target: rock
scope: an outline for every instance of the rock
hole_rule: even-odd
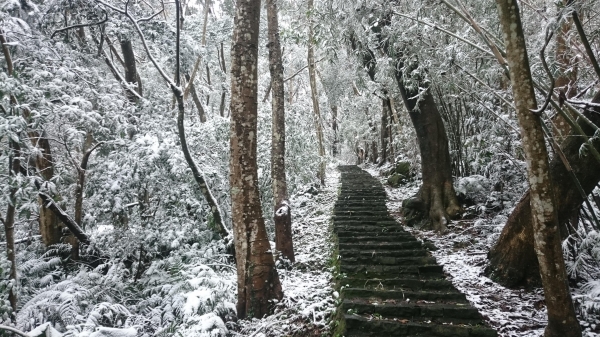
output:
[[[388,185],[392,186],[393,187],[398,187],[402,181],[403,180],[406,178],[400,174],[394,173],[387,179]]]
[[[397,163],[395,168],[394,173],[401,175],[405,177],[409,177],[410,173],[411,164],[407,161],[401,161]]]

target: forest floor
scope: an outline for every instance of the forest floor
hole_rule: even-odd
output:
[[[500,337],[541,337],[547,322],[546,310],[542,289],[527,291],[520,289],[514,290],[503,287],[484,276],[488,251],[497,238],[511,209],[509,206],[498,213],[479,211],[473,219],[453,221],[443,233],[408,227],[404,227],[419,239],[433,243],[438,249],[431,253],[443,267],[448,277],[457,289],[466,294],[467,298],[472,305],[477,308],[490,325],[497,330]],[[399,211],[404,199],[414,196],[422,183],[418,180],[411,180],[396,188],[390,187],[380,172],[384,171],[371,166],[364,168],[371,174],[380,179],[386,190],[388,197],[387,205],[390,214],[401,222],[402,217]],[[579,318],[585,337],[600,337],[600,318],[596,317],[583,318],[580,314]],[[572,287],[574,297],[581,291]],[[516,202],[520,196],[517,192],[512,203]]]
[[[329,336],[331,319],[335,310],[335,299],[338,295],[333,288],[333,266],[332,262],[333,244],[331,233],[331,217],[334,205],[337,199],[339,179],[340,174],[335,165],[330,165],[326,173],[326,186],[319,188],[310,185],[305,191],[290,198],[293,218],[292,225],[296,263],[277,259],[277,266],[284,293],[284,297],[281,302],[275,305],[275,313],[262,319],[244,320],[238,321],[235,336],[253,337],[282,336]]]

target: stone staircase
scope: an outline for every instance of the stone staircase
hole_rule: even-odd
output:
[[[386,194],[381,184],[369,174],[356,166],[340,166],[341,178],[341,189],[334,211],[334,231],[338,241],[340,278],[337,286],[342,288],[338,313],[338,326],[335,334],[339,336],[439,336],[489,337],[498,336],[495,331],[486,326],[479,313],[445,277],[442,268],[423,245],[388,214],[386,206]]]

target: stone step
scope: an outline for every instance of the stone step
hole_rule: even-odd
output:
[[[352,217],[361,216],[359,217],[372,216],[382,217],[384,218],[389,216],[387,209],[385,210],[361,209],[363,210],[336,210],[333,212],[334,216],[339,217]]]
[[[360,226],[358,230],[350,229],[345,229],[349,227],[335,226],[336,231],[336,235],[340,238],[345,237],[350,238],[367,237],[386,237],[403,238],[407,238],[416,239],[411,234],[405,231],[400,228],[385,228],[368,226]],[[373,230],[366,230],[370,227]]]
[[[469,306],[466,296],[454,288],[447,290],[427,290],[423,291],[419,290],[401,289],[376,289],[354,288],[344,288],[343,293],[345,299],[351,300],[356,299],[365,300],[379,304],[383,303],[416,304],[431,304],[435,303],[442,304],[447,303],[464,305]]]
[[[495,331],[484,326],[474,325],[440,325],[433,322],[428,323],[422,322],[415,322],[408,320],[399,320],[375,319],[354,315],[345,314],[344,317],[346,329],[345,337],[370,337],[393,336],[405,336],[409,337],[418,336],[441,337],[498,337]]]
[[[435,278],[442,278],[444,275],[442,266],[436,265],[406,265],[402,266],[392,265],[355,265],[345,264],[343,258],[339,268],[341,272],[356,278],[387,278],[410,277]]]
[[[436,264],[436,259],[430,256],[402,257],[386,256],[382,256],[375,254],[372,256],[362,256],[354,257],[342,256],[343,262],[342,260],[343,265],[369,265],[367,264],[386,266],[409,266],[432,265]]]
[[[374,278],[370,279],[350,278],[345,278],[340,282],[344,285],[351,287],[360,287],[368,289],[374,289],[372,288],[383,290],[387,289],[390,290],[398,289],[419,291],[420,290],[457,291],[449,280],[441,279],[430,279],[392,278],[380,279]]]
[[[402,228],[402,226],[394,219],[390,217],[382,219],[372,219],[368,220],[360,219],[345,219],[341,217],[333,217],[333,222],[337,225],[360,226],[365,226],[367,225],[372,226],[389,227]]]
[[[366,201],[361,202],[354,202],[350,203],[346,202],[342,202],[335,205],[335,210],[342,211],[352,210],[353,211],[364,211],[362,210],[369,211],[367,210],[376,211],[388,211],[387,206],[377,203]]]
[[[378,233],[363,233],[349,232],[354,233],[357,235],[346,235],[348,232],[343,232],[344,235],[338,235],[338,242],[348,243],[353,242],[359,243],[364,242],[369,242],[392,243],[399,242],[418,241],[413,236],[407,235],[403,233]]]
[[[374,250],[368,251],[352,249],[345,249],[343,250],[339,250],[338,253],[343,259],[347,258],[358,257],[370,258],[375,256],[386,257],[419,257],[430,256],[429,252],[424,249],[402,250]]]
[[[363,215],[357,214],[353,215],[349,214],[342,215],[332,215],[334,222],[347,221],[353,221],[370,222],[391,221],[395,220],[392,217],[386,214],[384,215]]]
[[[357,236],[361,234],[364,235],[387,235],[387,234],[412,236],[402,228],[398,226],[393,224],[389,226],[383,226],[357,225],[350,225],[334,224],[334,230],[338,237],[345,236]]]
[[[482,317],[476,309],[467,304],[461,303],[439,303],[431,301],[421,300],[396,300],[392,299],[382,302],[378,300],[352,299],[344,298],[342,306],[344,313],[352,313],[362,315],[368,314],[388,318],[399,318],[423,322],[428,321],[435,321],[439,323],[472,324],[483,324]]]
[[[422,247],[422,243],[417,240],[414,241],[391,243],[370,242],[350,243],[339,243],[338,246],[340,250],[357,249],[366,251],[370,251],[377,250],[375,251],[386,250],[410,250],[417,249]]]

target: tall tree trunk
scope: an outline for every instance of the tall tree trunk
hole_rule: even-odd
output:
[[[539,267],[535,253],[532,225],[533,220],[530,203],[530,195],[529,190],[511,213],[498,241],[490,251],[488,257],[490,264],[486,271],[494,280],[510,288],[536,286],[540,284]],[[575,187],[573,180],[564,164],[557,154],[550,163],[550,174],[553,185],[554,195],[561,197],[556,199],[556,203],[559,225],[562,226],[568,222],[573,213],[578,211],[584,201],[583,197]],[[583,189],[586,195],[590,194],[600,181],[600,172],[596,159],[590,154],[581,157],[579,151],[585,140],[573,130],[562,144],[561,149],[570,165],[573,172]],[[600,127],[600,108],[592,108],[584,113],[591,121]],[[579,121],[579,125],[587,136],[591,137],[595,134],[593,128],[583,121]],[[600,104],[600,90],[592,100],[592,103]],[[600,152],[600,143],[596,142],[595,146]]]
[[[39,208],[39,228],[43,243],[47,246],[54,244],[59,243],[62,236],[62,231],[63,225],[57,217],[50,210],[45,207],[42,199],[38,198]],[[29,131],[28,134],[33,146],[38,148],[40,152],[34,159],[35,164],[39,172],[45,180],[49,180],[54,177],[53,163],[50,146],[48,139],[42,136],[36,131]],[[11,56],[4,33],[0,29],[0,42],[7,65],[9,76],[13,76],[13,65]],[[27,107],[23,107],[22,112],[23,116],[26,120],[30,118],[30,112]],[[18,104],[16,97],[11,95],[10,99],[13,106]]]
[[[388,159],[388,139],[389,135],[388,134],[389,117],[391,114],[390,100],[387,97],[382,99],[382,104],[381,127],[381,152],[380,165],[383,165]]]
[[[190,89],[190,93],[191,91],[193,101],[198,111],[201,123],[205,123],[207,120],[206,114],[201,101],[199,97],[194,84],[193,83],[189,83]],[[190,78],[189,74],[186,74],[186,80],[190,82]]]
[[[421,156],[421,164],[423,184],[416,196],[403,202],[404,212],[409,223],[427,215],[433,229],[440,231],[445,229],[449,220],[457,216],[462,210],[458,202],[453,185],[452,170],[447,137],[443,122],[430,89],[422,80],[414,79],[421,82],[414,90],[407,88],[404,84],[404,76],[410,76],[412,69],[407,69],[406,74],[402,74],[403,63],[398,66],[395,75],[400,91],[416,132]],[[418,88],[428,88],[419,95]],[[418,67],[414,63],[412,67]]]
[[[285,166],[285,132],[284,85],[282,55],[280,43],[278,23],[278,12],[275,0],[266,0],[268,27],[268,33],[269,67],[271,76],[272,94],[272,140],[271,163],[271,171],[273,187],[274,205],[275,240],[276,248],[282,255],[294,263],[295,260],[292,237],[291,220],[291,206],[288,199]]]
[[[17,309],[17,267],[16,262],[15,239],[14,232],[15,226],[16,194],[18,190],[18,186],[16,185],[10,188],[9,203],[7,210],[6,218],[3,222],[5,230],[5,234],[7,247],[7,258],[10,263],[9,279],[12,284],[8,290],[9,294],[8,298],[13,312],[13,319],[16,315]],[[9,140],[9,177],[13,177],[18,174],[20,167],[20,151],[19,144],[13,140]]]
[[[84,145],[82,149],[83,155],[78,171],[78,179],[75,192],[75,208],[74,221],[83,228],[82,224],[83,206],[83,194],[85,182],[86,171],[90,156],[95,149],[104,142],[101,142],[92,147],[91,145],[92,141],[92,137],[91,132],[88,131]],[[72,234],[68,237],[72,247],[71,250],[71,257],[73,261],[79,260],[80,246],[79,240]]]
[[[237,0],[234,21],[234,27],[231,57],[231,100],[230,177],[232,206],[232,216],[238,280],[238,291],[237,314],[238,318],[253,317],[261,317],[269,313],[269,301],[282,298],[283,294],[266,231],[260,201],[257,168],[257,83],[258,43],[260,12],[260,0]]]
[[[318,174],[318,178],[320,179],[321,185],[325,185],[325,153],[322,124],[322,120],[320,112],[316,79],[316,74],[314,54],[314,43],[313,20],[314,0],[308,0],[308,24],[309,28],[308,37],[308,57],[307,57],[312,101],[313,107],[315,125],[318,144],[318,152],[320,159]]]
[[[527,173],[530,187],[531,211],[533,221],[534,247],[538,260],[548,314],[548,325],[543,336],[548,337],[555,336],[559,337],[581,336],[581,330],[575,312],[569,288],[565,265],[561,247],[557,213],[549,168],[548,157],[540,118],[531,112],[537,107],[527,53],[517,0],[496,0],[506,47],[514,101],[521,132],[523,149],[527,163]]]
[[[125,73],[125,80],[130,87],[133,87],[136,92],[140,93],[139,84],[138,85],[139,78],[136,67],[136,62],[133,48],[132,43],[130,39],[125,39],[120,41],[123,58]],[[138,99],[131,91],[127,91],[127,97],[132,103],[136,103]]]
[[[39,215],[39,227],[42,240],[47,247],[61,242],[62,232],[64,225],[51,210],[44,206],[44,202],[40,197],[39,202],[40,206]],[[49,141],[45,135],[41,135],[36,131],[29,131],[28,134],[33,146],[38,148],[41,153],[36,156],[35,161],[36,166],[39,173],[45,181],[49,181],[54,177],[53,162]],[[26,107],[23,110],[26,118],[29,118],[29,113]]]
[[[338,137],[338,107],[337,105],[333,105],[331,106],[332,116],[332,126],[333,138],[332,151],[332,155],[334,158],[337,157],[338,153],[339,140]]]
[[[224,89],[221,94],[220,109],[219,107],[220,115],[221,117],[225,117],[224,116],[226,101],[226,92]]]
[[[559,71],[559,75],[556,79],[555,86],[560,92],[560,97],[564,99],[569,99],[575,96],[578,90],[576,86],[577,76],[577,64],[576,56],[572,49],[568,39],[569,33],[573,24],[572,18],[565,18],[557,32],[556,39],[556,45],[555,58]],[[553,119],[555,135],[559,137],[559,143],[561,143],[569,133],[571,128],[565,119],[559,113]],[[563,0],[563,5],[567,5],[567,0]]]

